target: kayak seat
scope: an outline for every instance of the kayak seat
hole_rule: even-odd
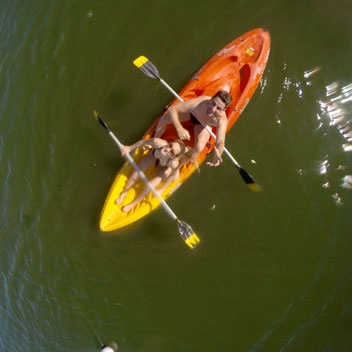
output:
[[[230,93],[233,101],[237,101],[239,96],[240,96],[240,76],[238,72],[234,73],[231,73],[224,77],[212,82],[204,88],[203,95],[212,96],[216,94],[219,90],[224,90]]]
[[[202,82],[203,88],[198,88],[196,84],[188,90],[186,94],[181,94],[182,98],[186,100],[192,99],[204,95],[209,96],[213,96],[220,90],[224,90],[230,92],[232,97],[233,101],[236,101],[240,94],[240,89],[241,77],[238,71],[235,73],[231,73],[226,76],[210,82],[206,85]]]

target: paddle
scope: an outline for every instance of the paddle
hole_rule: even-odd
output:
[[[190,225],[183,221],[177,218],[176,214],[172,210],[158,193],[153,186],[152,186],[143,172],[138,166],[133,159],[130,154],[126,154],[125,157],[129,163],[133,166],[138,173],[139,177],[144,181],[146,185],[151,191],[159,200],[161,204],[170,217],[175,220],[178,227],[179,234],[186,244],[192,249],[198,245],[200,241]],[[107,131],[111,137],[120,148],[123,146],[120,142],[100,116],[98,115],[96,111],[93,111],[94,116],[98,121]]]
[[[143,56],[141,56],[134,60],[134,65],[140,69],[143,73],[149,77],[159,80],[177,99],[183,102],[183,99],[163,80],[160,75],[156,67],[150,60]],[[237,168],[241,176],[244,181],[252,191],[260,191],[260,186],[254,182],[253,178],[249,174],[245,169],[244,170],[225,147],[224,151]],[[202,124],[207,130],[216,141],[216,136],[206,125]]]

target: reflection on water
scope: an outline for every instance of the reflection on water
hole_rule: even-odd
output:
[[[352,189],[352,175],[347,175],[342,178],[342,182],[341,187],[345,188]]]
[[[342,199],[338,193],[337,192],[333,194],[331,195],[333,196],[331,196],[334,201],[335,201],[336,205],[343,205]]]
[[[328,159],[325,159],[325,160],[320,163],[319,172],[322,175],[327,173],[329,169],[329,163]],[[325,157],[327,158],[327,156]]]
[[[342,144],[342,148],[345,152],[352,151],[352,129],[351,125],[352,89],[352,84],[349,84],[339,89],[339,85],[338,81],[326,86],[326,97],[331,97],[326,101],[319,101],[321,113],[321,116],[327,116],[329,120],[329,125],[337,128],[344,140],[344,143]]]
[[[328,125],[336,128],[342,137],[341,149],[345,152],[352,151],[352,129],[351,122],[352,100],[352,84],[345,85],[340,88],[339,82],[334,82],[324,87],[326,88],[325,92],[326,100],[318,100],[320,112],[316,115],[319,122],[318,130],[324,126],[324,121],[327,121]],[[352,176],[348,174],[341,178],[341,182],[340,186],[345,189],[352,189]],[[328,173],[329,167],[328,155],[319,165],[319,173],[323,175]],[[331,196],[337,205],[344,205],[341,196],[336,192]],[[318,72],[317,67],[304,75],[307,80],[314,74]],[[339,165],[336,170],[343,171],[347,168],[343,165]],[[321,186],[324,188],[330,188],[330,182],[328,181]]]
[[[337,141],[341,147],[342,152],[348,152],[352,151],[352,83],[343,85],[336,81],[325,86],[325,91],[318,95],[316,100],[317,104],[315,109],[313,105],[314,117],[318,123],[316,130],[321,133],[322,140],[332,131],[331,128],[335,128],[339,133],[341,137],[341,142]],[[305,93],[311,92],[312,87],[317,87],[322,86],[321,80],[324,79],[324,73],[321,67],[317,66],[305,71],[303,74],[304,79],[300,81],[285,75],[282,81],[282,90],[277,99],[277,104],[282,103],[285,96],[286,92],[294,92],[298,99],[303,99]],[[343,172],[348,172],[345,165],[334,166],[334,161],[332,155],[325,155],[322,159],[317,162],[317,173],[325,178],[321,188],[330,190],[332,198],[336,205],[343,205],[343,199],[333,186],[337,183],[333,181],[334,171]],[[341,182],[336,186],[347,190],[352,189],[352,176],[347,174],[344,177],[340,178]],[[305,173],[303,169],[298,169],[296,173],[302,177]],[[276,123],[281,124],[280,116],[276,114]],[[284,62],[283,67],[283,71],[287,70],[288,65]],[[316,94],[316,91],[312,94]]]

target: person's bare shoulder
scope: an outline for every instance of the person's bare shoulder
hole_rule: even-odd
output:
[[[169,109],[173,109],[181,113],[187,112],[198,107],[203,101],[210,99],[210,97],[204,96],[200,96],[195,98],[194,98],[181,102],[170,107]]]
[[[200,102],[206,101],[211,99],[211,98],[210,96],[202,95],[196,98],[194,98],[194,100],[198,100]]]

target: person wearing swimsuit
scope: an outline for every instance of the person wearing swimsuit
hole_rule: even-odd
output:
[[[142,160],[138,166],[144,171],[153,164],[158,167],[156,175],[149,182],[156,188],[164,180],[164,184],[162,188],[157,190],[160,195],[172,181],[178,177],[182,158],[182,163],[192,160],[193,153],[191,148],[185,146],[183,142],[179,140],[168,142],[159,138],[153,138],[145,140],[141,140],[130,146],[121,146],[121,152],[122,156],[133,151],[135,148],[143,147],[151,150]],[[116,199],[115,204],[119,204],[122,203],[128,192],[131,189],[138,179],[138,175],[137,171],[133,171],[127,182],[126,186],[118,198]],[[127,212],[133,208],[137,203],[147,196],[150,192],[149,188],[145,187],[138,197],[129,204],[123,207],[122,211]]]
[[[195,125],[199,125],[197,124],[201,125],[200,121],[196,118],[192,112],[190,112],[190,121]]]
[[[222,161],[221,156],[224,150],[227,125],[227,119],[226,110],[232,102],[232,98],[229,92],[224,90],[220,90],[212,97],[204,95],[175,104],[169,107],[167,112],[161,117],[156,127],[155,137],[161,137],[169,124],[173,124],[180,140],[190,140],[190,134],[188,130],[182,126],[182,122],[191,121],[194,126],[194,152],[196,156],[203,150],[209,139],[210,135],[205,126],[212,127],[216,127],[216,143],[214,150],[213,160],[206,164],[210,166],[218,166]]]

